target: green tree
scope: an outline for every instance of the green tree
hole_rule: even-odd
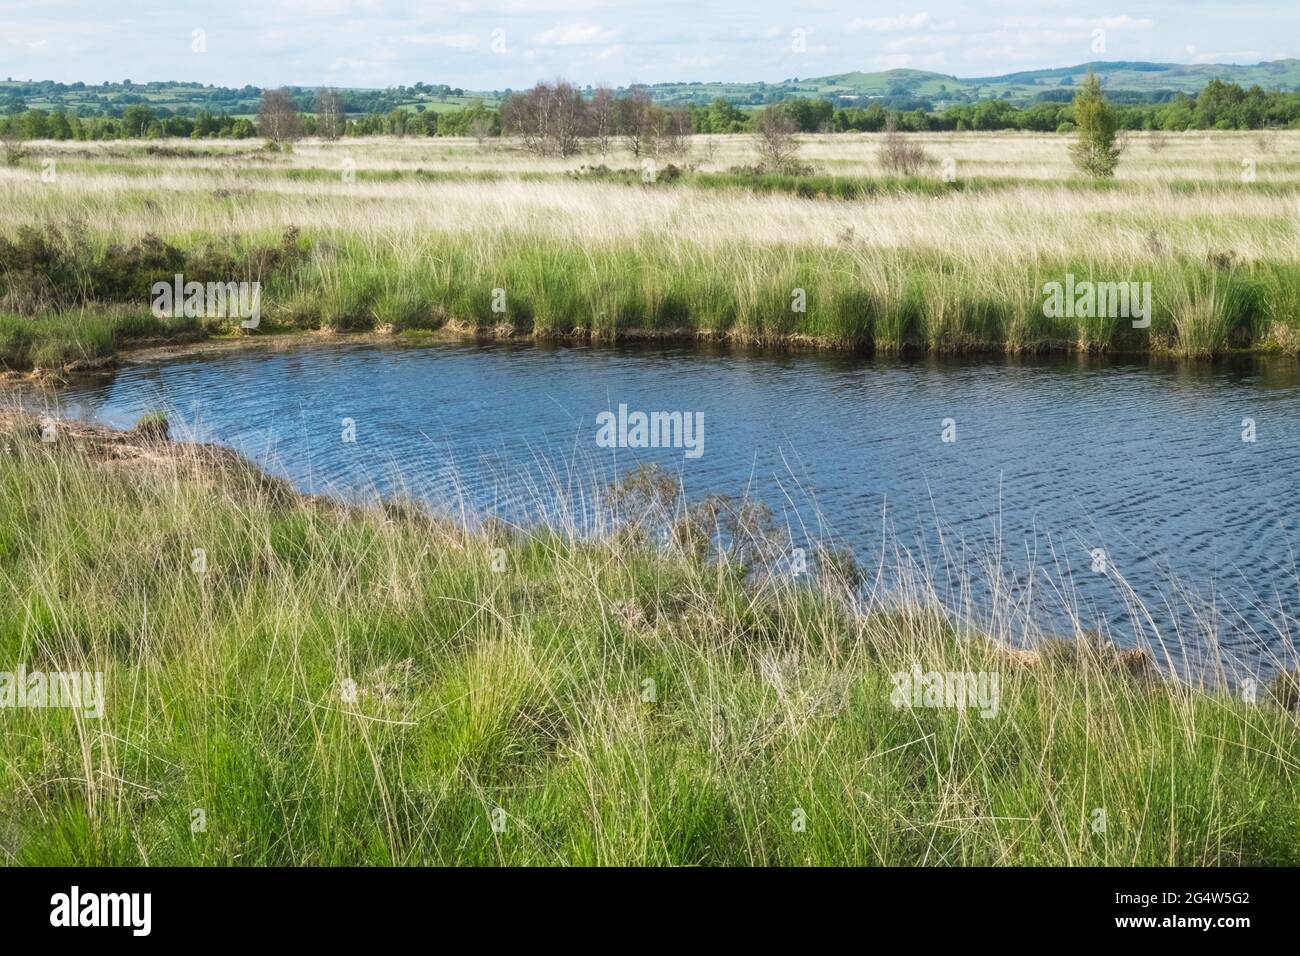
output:
[[[801,132],[817,132],[831,123],[833,116],[833,105],[827,100],[796,97],[784,101],[783,105],[791,118]]]
[[[1016,127],[1019,110],[1004,100],[985,100],[976,105],[972,114],[972,125],[975,130],[986,131],[998,130]]]
[[[410,114],[399,108],[395,108],[387,114],[385,120],[387,131],[391,134],[400,137],[404,137],[407,133],[410,120]]]
[[[714,99],[707,112],[707,128],[699,131],[720,134],[740,132],[747,128],[748,118],[746,113],[724,98],[720,97]]]
[[[49,138],[57,140],[66,140],[72,138],[72,130],[67,117],[62,111],[56,111],[51,115],[48,125],[48,132]]]
[[[49,137],[49,115],[46,110],[36,109],[31,109],[22,114],[23,138],[28,139],[44,139]]]
[[[1072,159],[1079,169],[1095,179],[1113,177],[1123,148],[1117,139],[1118,117],[1114,108],[1105,98],[1099,77],[1090,70],[1073,101],[1077,139],[1071,150]]]
[[[191,135],[196,138],[215,136],[220,130],[221,124],[208,110],[200,109],[196,114]]]
[[[1239,128],[1238,115],[1246,93],[1238,86],[1215,79],[1210,81],[1196,97],[1196,123],[1199,128]]]
[[[1173,101],[1162,108],[1160,126],[1164,131],[1183,131],[1193,127],[1195,123],[1195,100],[1185,94],[1179,94]]]
[[[157,119],[154,110],[145,105],[130,105],[123,111],[122,123],[127,135],[133,137],[142,137],[151,123]]]

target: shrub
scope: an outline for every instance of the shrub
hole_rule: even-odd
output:
[[[12,239],[0,235],[0,308],[27,315],[78,308],[93,302],[105,303],[122,302],[145,306],[151,301],[153,283],[172,280],[174,275],[183,273],[189,282],[265,281],[273,275],[293,271],[306,256],[295,227],[288,227],[278,244],[240,248],[237,239],[220,246],[213,244],[186,251],[150,233],[132,242],[111,243],[101,250],[95,249],[80,224],[46,225],[43,229],[21,226]]]
[[[797,127],[787,111],[776,104],[766,108],[755,123],[754,143],[764,169],[777,172],[786,172],[797,163],[796,156],[799,149],[799,143],[796,137]]]
[[[881,166],[885,171],[894,175],[915,176],[935,162],[919,144],[910,141],[898,131],[896,115],[890,112],[887,120],[886,129],[879,153]]]
[[[6,135],[3,144],[5,166],[14,167],[19,165],[26,156],[26,150],[18,139],[10,136]]]

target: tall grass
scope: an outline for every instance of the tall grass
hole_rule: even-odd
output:
[[[1300,743],[1295,716],[1262,696],[1257,705],[1154,677],[1146,660],[1083,641],[1030,654],[1005,650],[1015,633],[975,633],[919,594],[850,601],[830,561],[815,585],[755,576],[684,543],[661,545],[628,530],[585,538],[562,526],[525,531],[467,527],[397,503],[362,509],[298,496],[229,454],[62,425],[57,443],[43,443],[32,419],[7,415],[0,433],[0,668],[103,671],[108,689],[102,721],[58,710],[0,710],[0,859],[25,864],[1073,864],[1205,865],[1300,862]],[[890,675],[924,669],[1000,674],[1000,709],[989,720],[968,709],[894,707]]]
[[[1194,357],[1212,357],[1237,347],[1295,352],[1298,321],[1290,306],[1300,299],[1300,266],[1223,266],[1193,261],[1164,261],[1143,267],[1085,260],[1039,261],[1033,265],[972,263],[937,251],[883,253],[870,247],[753,244],[742,251],[660,241],[613,242],[594,247],[575,242],[535,243],[518,234],[482,236],[471,246],[452,236],[430,236],[399,248],[377,248],[360,237],[321,241],[307,262],[264,275],[262,303],[269,329],[326,327],[339,331],[456,328],[548,338],[614,340],[630,335],[715,339],[745,344],[811,343],[824,347],[953,353],[981,351],[1164,351]],[[106,300],[97,300],[94,281],[75,286],[89,295],[70,312],[0,317],[0,361],[10,368],[53,367],[78,358],[106,356],[136,337],[196,334],[233,327],[232,321],[159,321],[148,315],[148,300],[129,291],[161,275],[150,267],[122,293],[105,289]],[[1154,289],[1151,329],[1133,330],[1127,317],[1049,318],[1043,315],[1041,285],[1070,275],[1097,281],[1148,281]]]
[[[482,235],[472,244],[434,234],[399,250],[377,249],[355,238],[338,244],[309,271],[291,276],[268,298],[295,321],[347,330],[391,324],[397,327],[438,327],[449,321],[485,331],[507,326],[516,334],[613,340],[630,333],[702,337],[748,343],[812,342],[831,347],[940,352],[1081,350],[1167,351],[1190,356],[1213,356],[1232,348],[1295,349],[1275,328],[1294,328],[1298,319],[1279,310],[1300,296],[1300,266],[1231,265],[1166,259],[1144,265],[1080,259],[1041,260],[1033,264],[975,262],[936,250],[883,250],[847,242],[836,247],[765,243],[724,249],[656,239],[630,243],[531,242],[525,234]],[[1151,282],[1154,312],[1149,330],[1133,330],[1129,317],[1049,318],[1043,314],[1043,284],[1073,274],[1081,280]]]
[[[120,350],[138,341],[155,337],[184,338],[198,336],[202,332],[198,321],[182,319],[162,321],[144,310],[122,309],[102,303],[74,310],[27,315],[0,312],[0,367],[19,370],[32,369],[55,370],[93,366],[100,360],[109,359]]]
[[[0,311],[17,316],[75,312],[112,304],[144,314],[152,282],[179,272],[199,281],[260,280],[267,326],[349,330],[441,328],[585,340],[651,334],[858,349],[960,351],[1115,350],[1211,357],[1239,347],[1300,353],[1300,237],[1293,212],[1299,166],[1283,157],[1291,134],[1276,134],[1278,149],[1251,184],[1238,177],[1240,136],[1181,136],[1166,152],[1129,155],[1116,182],[1103,187],[1074,181],[1060,136],[916,136],[932,156],[954,160],[958,179],[880,177],[872,136],[806,137],[803,154],[820,172],[802,177],[755,174],[745,137],[712,139],[709,157],[675,157],[655,183],[642,183],[638,157],[610,156],[613,172],[587,156],[542,161],[508,149],[480,151],[467,142],[386,141],[301,145],[292,156],[180,142],[145,148],[47,144],[38,148],[60,158],[57,183],[43,184],[33,169],[0,171],[0,195],[10,224],[0,231]],[[1135,331],[1125,317],[1050,320],[1042,314],[1042,285],[1070,274],[1100,282],[1150,281],[1156,302],[1151,329]],[[62,319],[26,327],[10,319],[0,360],[13,369],[105,350],[107,338],[87,324],[71,338]]]

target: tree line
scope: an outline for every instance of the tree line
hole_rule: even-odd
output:
[[[1115,103],[1118,128],[1131,131],[1254,130],[1269,128],[1300,128],[1300,93],[1266,92],[1256,85],[1247,90],[1236,84],[1213,80],[1197,94],[1178,93],[1168,102],[1149,104]],[[1072,131],[1077,124],[1075,102],[1041,102],[1021,107],[1001,98],[950,107],[942,112],[915,110],[897,113],[900,127],[912,131],[1021,130],[1043,132]],[[834,131],[883,131],[890,111],[877,105],[836,110],[831,124]]]
[[[180,115],[139,102],[124,107],[121,116],[88,117],[57,110],[29,109],[0,118],[0,134],[7,139],[97,140],[131,138],[246,138],[262,135],[279,142],[310,135],[331,138],[368,135],[516,137],[533,152],[568,156],[589,141],[603,154],[616,139],[636,155],[674,153],[691,134],[758,133],[764,116],[774,111],[797,132],[884,132],[889,126],[912,132],[1024,130],[1042,132],[1073,132],[1078,122],[1075,102],[1041,102],[1022,107],[1001,98],[950,107],[942,111],[888,109],[880,103],[837,108],[827,99],[792,97],[752,113],[721,97],[709,104],[669,107],[655,103],[649,88],[639,86],[618,94],[605,87],[584,91],[561,79],[509,95],[498,111],[479,102],[443,113],[417,107],[359,114],[338,90],[321,89],[312,98],[297,90],[263,90],[256,118],[198,109],[193,115]],[[1120,130],[1248,130],[1268,128],[1300,128],[1300,93],[1272,92],[1214,80],[1197,94],[1179,94],[1163,104],[1115,104],[1115,120]]]
[[[144,104],[127,105],[118,117],[86,117],[58,110],[30,109],[0,118],[0,132],[6,139],[101,140],[132,139],[155,139],[167,137],[240,139],[265,136],[278,142],[316,135],[328,139],[344,136],[392,135],[403,136],[487,136],[500,134],[498,112],[477,101],[463,108],[440,113],[434,111],[394,109],[387,112],[356,115],[339,91],[324,89],[303,110],[300,98],[283,89],[263,91],[255,118],[199,109],[191,115],[179,115]]]

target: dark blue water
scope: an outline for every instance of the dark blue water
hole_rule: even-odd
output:
[[[547,509],[554,519],[583,521],[591,489],[638,462],[654,461],[680,475],[688,495],[748,493],[770,503],[797,543],[831,538],[854,548],[868,566],[919,566],[955,601],[1068,629],[1070,616],[1124,644],[1160,642],[1193,646],[1253,667],[1292,660],[1297,606],[1297,471],[1300,464],[1300,366],[1284,359],[1220,363],[1120,363],[1092,358],[943,362],[682,350],[553,349],[531,345],[399,347],[315,345],[292,351],[225,353],[123,369],[111,381],[65,388],[57,396],[64,413],[125,427],[151,408],[169,409],[174,433],[232,446],[307,490],[352,495],[372,490],[416,495],[475,514],[526,520]],[[623,404],[635,410],[703,413],[703,454],[688,458],[685,449],[606,449],[597,446],[597,415]],[[1000,575],[1001,607],[969,580]],[[1255,442],[1243,441],[1243,419],[1254,420]],[[345,418],[355,423],[355,441],[344,441]],[[1097,550],[1104,551],[1105,572],[1097,573]]]

